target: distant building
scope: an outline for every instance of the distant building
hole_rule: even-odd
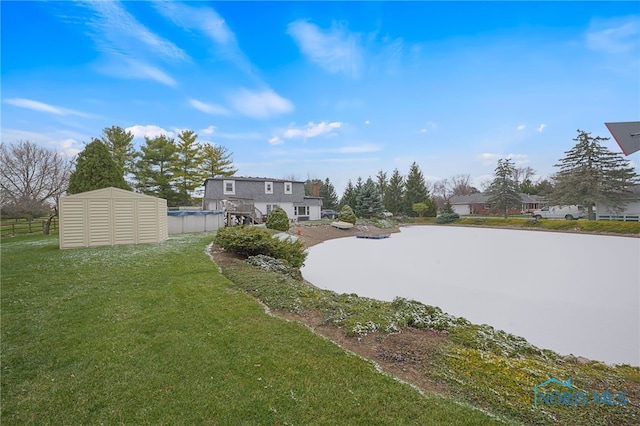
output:
[[[625,206],[623,209],[614,209],[613,207],[602,204],[596,204],[595,209],[596,219],[603,220],[613,220],[636,221],[640,221],[640,185],[634,185],[629,189],[631,193],[629,202]]]
[[[490,196],[483,193],[475,193],[475,194],[452,196],[449,201],[455,213],[462,215],[483,215],[496,213],[488,201]],[[521,194],[522,204],[520,209],[510,209],[509,214],[515,215],[523,213],[529,213],[544,206],[545,202],[543,198],[536,195]]]
[[[260,223],[266,221],[266,218],[276,206],[281,207],[287,214],[290,219],[302,221],[309,220],[319,220],[321,216],[322,201],[320,197],[305,196],[304,182],[269,178],[243,177],[219,177],[206,179],[203,201],[203,210],[224,210],[230,218],[234,217],[236,221]]]

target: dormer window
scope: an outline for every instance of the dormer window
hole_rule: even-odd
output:
[[[235,195],[235,181],[233,180],[223,180],[223,194],[226,195]]]
[[[292,194],[292,183],[290,182],[285,182],[284,185],[284,194]]]
[[[265,194],[273,194],[273,182],[265,182]]]

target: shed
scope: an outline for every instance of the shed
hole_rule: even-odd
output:
[[[60,230],[60,249],[114,245],[158,244],[168,239],[167,210],[167,200],[115,188],[111,187],[62,197],[59,202]]]

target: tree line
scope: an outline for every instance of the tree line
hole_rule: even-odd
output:
[[[199,142],[197,134],[191,130],[183,130],[175,138],[164,135],[146,138],[138,151],[133,147],[133,134],[117,126],[104,129],[101,136],[91,140],[73,162],[60,154],[27,141],[0,145],[0,174],[2,212],[11,216],[56,214],[57,199],[65,193],[73,194],[111,186],[167,199],[169,206],[189,205],[200,201],[192,194],[208,177],[233,176],[238,171],[233,165],[232,154],[223,146]],[[584,205],[588,210],[590,219],[596,204],[602,203],[620,210],[629,201],[631,187],[640,182],[630,161],[600,145],[608,139],[579,130],[574,145],[556,165],[558,172],[547,179],[532,182],[536,172],[530,167],[516,167],[511,159],[499,159],[493,180],[483,183],[483,189],[494,209],[508,214],[509,209],[521,207],[521,193],[544,195],[550,203],[565,205]],[[380,170],[375,178],[349,180],[340,199],[330,179],[306,179],[305,188],[306,195],[312,195],[314,185],[318,185],[325,209],[339,209],[348,204],[360,218],[380,216],[386,211],[395,215],[416,216],[435,216],[437,212],[451,212],[450,198],[456,195],[466,195],[481,192],[473,186],[469,175],[458,175],[430,184],[426,182],[418,164],[414,162],[405,178],[396,168],[391,174]]]

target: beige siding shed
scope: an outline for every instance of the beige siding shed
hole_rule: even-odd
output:
[[[167,204],[166,200],[111,187],[72,195],[61,198],[59,202],[60,232],[60,249],[111,245],[158,244],[168,239],[167,211]]]

